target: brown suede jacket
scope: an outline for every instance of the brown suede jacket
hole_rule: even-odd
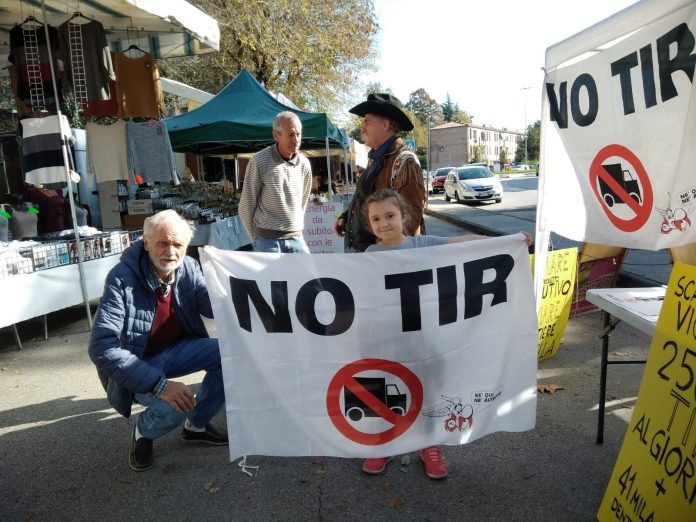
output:
[[[401,138],[397,138],[384,157],[384,166],[378,174],[372,187],[363,186],[364,182],[364,173],[357,181],[355,193],[348,208],[342,216],[346,220],[345,229],[345,245],[359,252],[363,252],[368,246],[375,243],[376,239],[362,215],[362,209],[364,202],[372,193],[383,188],[392,188],[407,200],[413,211],[412,219],[407,231],[409,235],[424,233],[423,209],[425,204],[426,196],[421,167],[416,156],[411,154],[404,156],[400,154],[407,149]],[[401,155],[400,165],[396,163]]]

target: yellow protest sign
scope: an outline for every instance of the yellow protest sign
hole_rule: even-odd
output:
[[[635,408],[607,489],[598,513],[598,520],[687,521],[696,519],[696,267],[676,262],[673,268],[651,345]]]
[[[554,356],[558,349],[568,322],[573,295],[576,273],[578,252],[576,247],[548,252],[541,303],[538,313],[538,359],[542,360]]]

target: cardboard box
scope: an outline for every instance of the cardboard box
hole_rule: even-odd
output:
[[[139,215],[144,214],[151,215],[153,212],[153,206],[152,199],[130,199],[127,201],[128,213],[130,215]]]
[[[147,214],[123,215],[123,222],[124,228],[130,230],[141,229],[143,228],[144,220],[148,217],[153,214],[151,213]]]

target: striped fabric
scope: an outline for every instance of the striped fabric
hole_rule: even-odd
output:
[[[22,150],[25,173],[25,183],[36,185],[66,182],[66,177],[60,137],[60,123],[57,115],[53,115],[42,118],[26,118],[21,120],[22,136]],[[65,116],[61,114],[63,131],[66,142],[73,140],[68,121]]]
[[[304,212],[310,196],[312,176],[309,160],[300,152],[292,159],[288,161],[283,160],[274,144],[262,150],[252,157],[246,169],[242,195],[239,206],[239,215],[249,236],[281,238],[293,232],[300,233],[304,227]]]

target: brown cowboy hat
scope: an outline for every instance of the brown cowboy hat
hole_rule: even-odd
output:
[[[363,117],[368,113],[374,114],[385,117],[394,122],[399,126],[400,130],[407,131],[412,130],[414,126],[406,114],[402,110],[403,105],[397,98],[390,94],[384,93],[369,94],[366,101],[359,104],[349,110],[350,113]]]

